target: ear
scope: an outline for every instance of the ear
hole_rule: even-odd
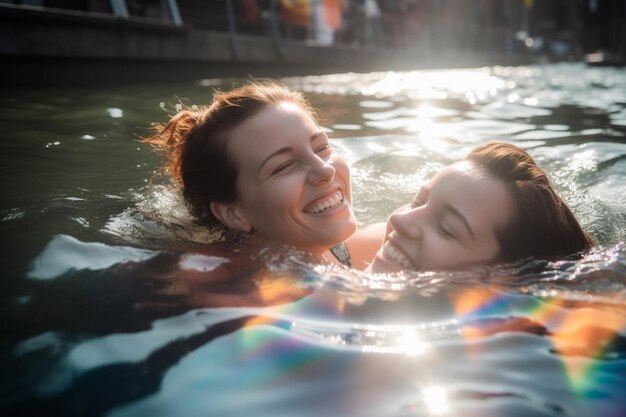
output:
[[[214,216],[223,224],[229,228],[246,232],[247,233],[252,231],[252,227],[237,207],[233,204],[214,202],[210,202],[210,209]]]

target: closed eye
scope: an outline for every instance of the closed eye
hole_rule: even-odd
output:
[[[315,153],[320,154],[318,153],[322,153],[326,151],[331,151],[332,149],[331,145],[327,143],[320,146],[315,149]]]
[[[440,222],[437,226],[438,229],[440,234],[445,238],[450,239],[456,239],[456,236],[451,232],[441,223]]]
[[[288,161],[280,165],[273,170],[272,169],[271,175],[273,175],[285,172],[289,169],[294,167],[296,163],[296,161],[291,160],[293,161]]]
[[[327,142],[326,142],[315,148],[314,152],[321,158],[325,160],[330,156],[333,150],[332,146]]]

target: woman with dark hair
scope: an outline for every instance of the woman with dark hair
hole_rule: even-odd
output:
[[[551,260],[590,249],[596,243],[582,228],[572,212],[554,190],[547,175],[527,152],[513,145],[500,143],[477,146],[465,159],[442,170],[426,185],[421,188],[412,202],[398,209],[388,218],[385,240],[370,266],[371,272],[393,272],[401,270],[452,270],[487,264],[505,263],[530,258]]]
[[[353,213],[349,168],[344,158],[334,151],[324,130],[318,125],[316,116],[301,94],[275,83],[267,82],[250,84],[229,92],[217,93],[211,105],[180,111],[164,125],[155,123],[156,133],[145,140],[163,151],[167,157],[166,169],[181,186],[183,195],[192,215],[209,228],[225,231],[224,236],[258,234],[315,255],[322,256],[332,262],[363,268],[366,260],[371,259],[380,244],[381,238],[361,236],[358,240],[348,240],[358,227]]]

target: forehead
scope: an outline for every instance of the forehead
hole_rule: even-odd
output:
[[[494,234],[496,230],[504,228],[513,215],[514,205],[512,197],[504,182],[492,176],[483,169],[468,161],[465,161],[446,167],[429,182],[432,197],[436,199],[442,204],[447,204],[455,208],[465,216],[474,230],[480,234],[490,231]]]
[[[318,129],[317,125],[310,115],[299,106],[288,102],[284,102],[277,105],[269,106],[246,120],[232,130],[229,135],[228,146],[230,153],[238,160],[246,159],[246,161],[263,159],[277,149],[293,146],[301,141],[304,136],[308,142],[311,134]]]
[[[315,122],[302,108],[295,104],[284,102],[277,105],[272,105],[267,107],[250,117],[234,128],[231,132],[231,136],[235,139],[243,137],[253,140],[258,141],[263,138],[266,141],[283,136],[290,136],[289,134],[294,128],[297,131],[318,127]]]

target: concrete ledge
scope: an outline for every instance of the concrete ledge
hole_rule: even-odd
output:
[[[109,15],[59,11],[37,8],[28,8],[0,5],[0,56],[4,62],[1,83],[4,87],[20,85],[99,84],[103,83],[173,81],[230,76],[281,76],[352,71],[359,72],[399,69],[461,67],[501,64],[510,65],[524,62],[525,58],[469,52],[434,53],[411,49],[377,48],[355,48],[338,45],[329,47],[282,41],[278,45],[271,37],[239,35],[232,39],[228,33],[204,31],[174,26],[161,22],[117,18]]]

